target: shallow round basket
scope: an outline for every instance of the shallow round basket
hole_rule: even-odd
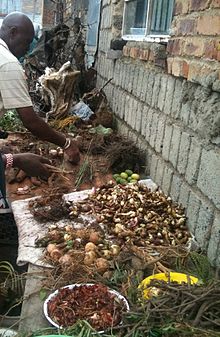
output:
[[[149,286],[152,280],[156,280],[168,282],[175,282],[179,284],[184,283],[197,284],[199,280],[196,277],[182,273],[174,272],[170,272],[169,274],[161,273],[155,274],[148,277],[143,280],[140,284],[138,288],[142,290],[143,292],[143,297],[146,299],[148,299],[152,297],[152,293],[151,289],[153,288],[149,287]],[[157,293],[156,291],[155,294]]]
[[[48,296],[49,297],[45,300],[43,308],[44,314],[47,319],[51,324],[57,328],[62,329],[63,327],[58,325],[58,324],[51,319],[48,312],[48,302],[54,298],[58,293],[60,289],[62,289],[66,288],[73,289],[82,286],[93,286],[96,284],[92,283],[80,283],[78,284],[74,284],[65,286],[58,289]],[[109,293],[112,294],[114,294],[119,300],[123,302],[127,311],[131,310],[130,309],[128,302],[126,299],[126,298],[116,291],[111,289],[109,289]],[[105,331],[99,331],[99,333],[103,333]]]

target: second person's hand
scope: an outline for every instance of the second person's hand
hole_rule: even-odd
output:
[[[68,161],[73,164],[76,165],[79,163],[80,159],[80,152],[77,144],[76,141],[70,140],[70,144],[68,148],[63,150],[65,151],[64,152],[67,157]]]
[[[27,153],[22,153],[20,154],[14,154],[13,157],[13,166],[18,168],[26,172],[27,175],[32,177],[37,176],[38,176],[44,179],[48,179],[51,174],[47,167],[43,164],[50,164],[50,160],[44,157],[36,155],[37,154]]]

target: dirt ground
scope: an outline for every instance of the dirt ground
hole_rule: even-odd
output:
[[[0,146],[3,153],[13,153],[30,152],[42,155],[52,160],[52,165],[60,169],[60,173],[53,173],[47,182],[44,181],[38,178],[37,181],[32,181],[32,178],[28,177],[22,177],[20,182],[17,181],[18,170],[12,169],[6,172],[7,190],[8,197],[10,201],[19,200],[41,195],[51,191],[55,189],[62,190],[67,193],[79,190],[89,189],[94,186],[97,187],[112,179],[112,174],[108,164],[104,153],[100,154],[93,154],[85,152],[86,144],[81,144],[82,151],[80,163],[77,165],[70,164],[63,155],[54,157],[50,153],[50,149],[57,149],[57,147],[51,144],[37,140],[30,133],[10,133],[9,137],[5,140],[0,140]]]

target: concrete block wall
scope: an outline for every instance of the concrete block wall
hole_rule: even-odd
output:
[[[178,77],[168,74],[166,66],[155,60],[164,59],[164,46],[146,43],[128,42],[123,50],[123,56],[118,59],[107,59],[109,47],[108,43],[114,35],[110,27],[102,23],[100,34],[100,43],[97,61],[97,71],[98,75],[97,86],[101,87],[109,78],[113,78],[105,89],[109,104],[116,117],[118,130],[134,141],[144,152],[146,163],[146,171],[165,193],[170,195],[176,201],[182,204],[186,209],[189,227],[203,249],[207,251],[210,261],[214,264],[220,264],[220,93],[213,90],[212,86],[208,87],[188,80],[182,77]],[[105,13],[113,11],[113,1],[108,0],[104,1]]]

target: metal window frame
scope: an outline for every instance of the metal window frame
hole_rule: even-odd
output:
[[[158,42],[168,42],[169,38],[170,40],[170,35],[168,34],[163,34],[155,35],[149,34],[150,30],[152,10],[153,10],[153,1],[155,0],[148,0],[148,4],[146,20],[146,34],[144,35],[124,34],[125,20],[126,2],[130,2],[134,0],[124,0],[125,4],[124,5],[123,15],[122,38],[124,40],[131,41],[135,41]]]

